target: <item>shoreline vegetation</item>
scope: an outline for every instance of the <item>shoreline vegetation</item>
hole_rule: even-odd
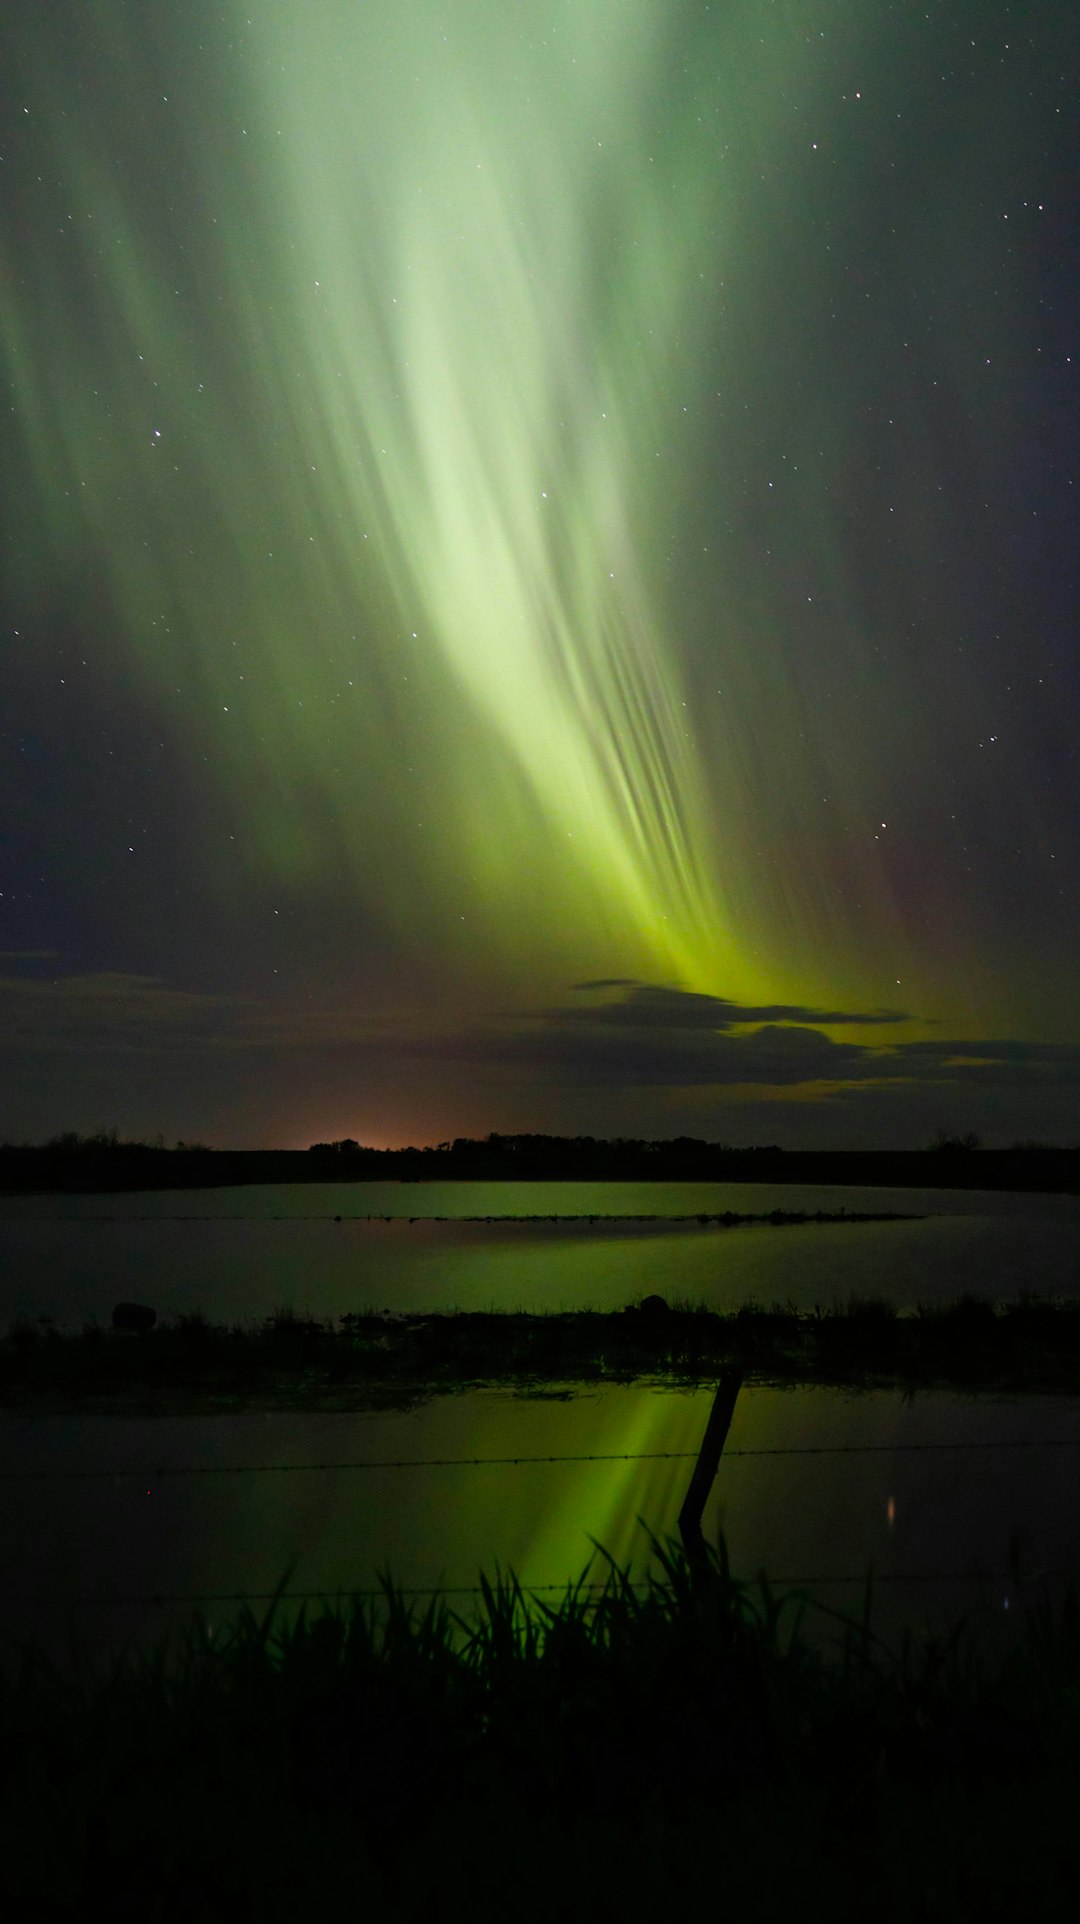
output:
[[[43,1145],[0,1144],[0,1193],[160,1190],[326,1182],[700,1182],[813,1184],[922,1188],[962,1188],[1080,1194],[1080,1149],[1021,1142],[1002,1149],[981,1149],[975,1136],[943,1137],[931,1148],[908,1151],[785,1151],[775,1145],[743,1147],[688,1138],[660,1141],[492,1134],[481,1140],[461,1138],[426,1148],[377,1149],[346,1139],[301,1150],[216,1150],[201,1144],[125,1141],[113,1130],[89,1136],[68,1132]]]
[[[70,1659],[52,1659],[34,1642],[3,1646],[0,1675],[0,1889],[13,1916],[83,1916],[106,1891],[114,1917],[286,1919],[363,1895],[364,1912],[409,1920],[513,1908],[528,1921],[571,1915],[623,1920],[724,1903],[772,1920],[813,1906],[842,1924],[871,1915],[886,1920],[1071,1915],[1075,1904],[1074,1811],[1080,1788],[1080,1609],[1075,1592],[1028,1585],[1008,1617],[990,1591],[951,1630],[907,1635],[895,1650],[875,1637],[870,1585],[862,1617],[833,1619],[827,1647],[810,1634],[823,1607],[732,1577],[722,1545],[702,1559],[658,1545],[659,1571],[641,1585],[609,1562],[599,1593],[583,1580],[551,1604],[529,1597],[510,1574],[482,1581],[474,1615],[462,1618],[439,1596],[418,1606],[387,1582],[380,1602],[347,1599],[295,1615],[245,1606],[233,1621],[197,1618],[169,1641],[107,1657],[74,1644]]]
[[[336,1325],[282,1309],[259,1325],[215,1326],[199,1313],[158,1324],[151,1309],[118,1305],[119,1322],[154,1324],[63,1333],[44,1323],[17,1322],[0,1341],[0,1404],[16,1410],[156,1414],[261,1408],[350,1411],[413,1407],[438,1395],[498,1387],[524,1394],[573,1393],[573,1386],[642,1382],[698,1388],[735,1369],[750,1384],[871,1389],[1060,1393],[1080,1392],[1080,1301],[1023,1296],[1004,1305],[973,1296],[903,1314],[885,1300],[857,1298],[808,1311],[750,1303],[729,1314],[651,1296],[621,1311],[397,1313],[368,1310],[342,1316]]]

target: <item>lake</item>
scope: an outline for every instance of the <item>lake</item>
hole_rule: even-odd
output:
[[[155,1419],[0,1416],[0,1502],[6,1551],[0,1630],[31,1630],[61,1649],[69,1616],[96,1642],[155,1633],[189,1614],[197,1597],[211,1622],[231,1613],[236,1592],[270,1592],[288,1573],[291,1590],[343,1592],[372,1587],[386,1568],[404,1586],[449,1586],[455,1607],[467,1614],[479,1570],[514,1569],[527,1586],[562,1586],[583,1572],[595,1541],[641,1573],[649,1562],[648,1530],[662,1540],[673,1533],[711,1405],[711,1393],[609,1385],[562,1401],[482,1391],[441,1398],[408,1413],[348,1415],[245,1414]],[[883,1633],[977,1604],[996,1612],[1019,1608],[1020,1592],[1005,1572],[1014,1535],[1030,1570],[1080,1568],[1080,1525],[1072,1495],[1080,1435],[1080,1400],[1060,1398],[995,1398],[743,1388],[703,1521],[708,1538],[724,1530],[736,1574],[805,1582],[819,1604],[856,1607],[870,1565],[879,1577],[874,1618]]]
[[[1074,1296],[1080,1286],[1080,1197],[806,1187],[789,1185],[393,1184],[0,1198],[0,1318],[50,1316],[61,1326],[108,1319],[118,1298],[147,1301],[163,1316],[200,1308],[214,1321],[258,1320],[285,1303],[324,1319],[362,1308],[614,1308],[649,1292],[733,1308],[750,1298],[805,1306],[872,1292],[906,1307],[971,1291],[1008,1299],[1024,1289]],[[1,1416],[0,1520],[8,1549],[0,1626],[60,1640],[68,1609],[92,1636],[153,1633],[191,1606],[115,1599],[190,1598],[272,1590],[291,1566],[294,1590],[365,1590],[386,1567],[405,1586],[464,1586],[462,1608],[480,1568],[513,1567],[527,1585],[564,1584],[584,1569],[592,1539],[643,1568],[649,1538],[672,1534],[708,1412],[710,1393],[608,1386],[559,1401],[474,1391],[399,1414],[252,1414],[150,1419]],[[871,1562],[880,1575],[878,1619],[887,1631],[985,1595],[994,1609],[1016,1608],[1016,1588],[998,1578],[980,1593],[967,1573],[1006,1568],[1010,1537],[1018,1531],[1031,1561],[1053,1571],[1080,1566],[1073,1477],[1080,1413],[1075,1399],[989,1399],[744,1388],[704,1520],[707,1536],[723,1528],[737,1572],[807,1580],[819,1601],[851,1606]],[[725,1211],[910,1211],[916,1221],[722,1229],[672,1219]],[[555,1463],[491,1461],[528,1456],[594,1459]],[[593,1217],[588,1221],[510,1221],[511,1217]]]
[[[1080,1291],[1080,1197],[969,1191],[836,1188],[793,1185],[364,1183],[285,1186],[87,1196],[0,1197],[0,1321],[48,1316],[62,1326],[108,1320],[117,1299],[145,1300],[163,1316],[200,1309],[213,1321],[259,1320],[284,1304],[323,1319],[366,1308],[406,1310],[616,1308],[648,1292],[732,1308],[751,1298],[803,1307],[872,1292],[906,1307],[971,1291],[1007,1299],[1023,1289],[1067,1295]],[[921,1221],[724,1229],[693,1220],[698,1214],[774,1211],[908,1212]]]

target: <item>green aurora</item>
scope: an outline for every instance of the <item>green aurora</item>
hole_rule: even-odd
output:
[[[153,1001],[175,1044],[206,997],[215,1046],[252,1049],[288,1029],[284,1063],[229,1107],[191,1067],[176,1076],[193,1127],[237,1136],[354,1133],[375,1141],[570,1117],[524,1091],[546,1084],[541,1020],[577,983],[646,984],[745,1005],[748,1041],[777,1009],[813,1016],[820,1047],[853,1043],[843,1012],[876,1019],[875,1049],[1002,1036],[1054,1047],[1077,1040],[1068,992],[1077,927],[1059,773],[1072,749],[1062,653],[1064,473],[1041,428],[1060,415],[1063,371],[1052,301],[1061,75],[1076,37],[1065,7],[1044,8],[1041,35],[1010,40],[1007,7],[956,5],[933,18],[872,3],[708,6],[672,0],[258,0],[11,8],[4,30],[8,85],[0,338],[8,394],[5,629],[20,688],[69,709],[67,753],[110,693],[127,755],[161,767],[138,782],[129,841],[105,808],[92,847],[109,926],[93,935],[74,880],[56,912],[17,922],[7,948],[47,952],[33,996],[75,977]],[[289,1096],[344,1047],[420,1056],[431,1041],[423,1087],[397,1109]],[[450,1039],[511,1010],[533,1035],[520,1075],[463,1113]],[[812,1105],[844,1079],[817,1056],[756,1092]],[[577,1094],[581,1126],[611,1112]],[[683,1116],[669,1091],[649,1119]]]

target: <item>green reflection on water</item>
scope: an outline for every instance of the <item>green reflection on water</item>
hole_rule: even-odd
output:
[[[408,1414],[39,1421],[6,1417],[2,1431],[5,1463],[14,1470],[106,1467],[127,1473],[95,1482],[0,1483],[3,1527],[18,1580],[2,1603],[6,1628],[61,1626],[64,1611],[18,1610],[14,1592],[66,1602],[91,1628],[161,1629],[162,1609],[86,1610],[85,1599],[271,1591],[288,1571],[290,1589],[348,1594],[374,1585],[385,1570],[402,1586],[473,1586],[481,1571],[514,1570],[526,1587],[561,1586],[580,1576],[597,1540],[617,1562],[644,1574],[650,1539],[672,1536],[711,1404],[711,1389],[683,1394],[612,1385],[561,1403],[486,1392],[444,1398]],[[1069,1497],[1075,1456],[1067,1449],[909,1450],[902,1445],[1080,1436],[1080,1406],[1075,1399],[904,1398],[892,1392],[850,1396],[814,1389],[782,1391],[753,1387],[742,1390],[704,1521],[708,1539],[724,1531],[736,1575],[851,1580],[811,1588],[818,1600],[854,1608],[866,1573],[958,1573],[952,1585],[881,1584],[875,1610],[883,1631],[986,1599],[963,1573],[1005,1568],[1011,1534],[1020,1530],[1027,1555],[1046,1568],[1080,1567],[1080,1530]],[[417,1467],[159,1477],[154,1466],[315,1465],[403,1457]],[[431,1458],[594,1457],[685,1451],[669,1460],[431,1463]],[[806,1453],[868,1444],[878,1446],[865,1455]],[[999,1609],[1008,1590],[997,1583],[990,1600]]]

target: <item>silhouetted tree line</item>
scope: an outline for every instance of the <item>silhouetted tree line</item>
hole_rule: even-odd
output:
[[[151,1138],[121,1138],[117,1129],[104,1127],[84,1136],[76,1131],[66,1131],[50,1137],[44,1145],[44,1149],[89,1154],[118,1152],[125,1154],[169,1151],[210,1153],[209,1145],[177,1139],[173,1145],[167,1144],[161,1132]],[[15,1146],[6,1143],[2,1147],[7,1149]]]
[[[698,1176],[715,1179],[718,1165],[731,1157],[776,1160],[784,1154],[778,1145],[758,1145],[742,1148],[685,1136],[661,1140],[618,1137],[609,1140],[588,1135],[567,1137],[529,1133],[508,1135],[492,1132],[483,1139],[458,1138],[433,1146],[383,1150],[366,1148],[352,1139],[312,1144],[308,1155],[353,1174],[396,1175],[407,1180],[435,1180],[446,1178],[539,1180],[544,1179],[693,1179]]]
[[[102,1128],[86,1134],[73,1130],[57,1133],[41,1145],[0,1143],[0,1190],[19,1191],[38,1189],[76,1192],[209,1186],[240,1180],[257,1180],[228,1173],[228,1159],[202,1143],[178,1139],[170,1146],[160,1134],[153,1138],[124,1138],[116,1128]]]
[[[778,1182],[968,1187],[1054,1191],[1080,1189],[1080,1150],[1026,1140],[999,1151],[984,1148],[975,1132],[951,1136],[940,1130],[931,1146],[913,1151],[785,1151],[775,1144],[741,1146],[687,1136],[664,1139],[492,1132],[482,1139],[461,1137],[431,1146],[379,1149],[350,1138],[312,1144],[308,1150],[218,1151],[198,1143],[122,1138],[117,1130],[103,1128],[85,1136],[68,1130],[39,1145],[0,1144],[0,1191],[54,1190],[75,1193],[99,1190],[199,1188],[241,1184],[328,1181],[518,1180]]]
[[[311,1145],[308,1155],[319,1171],[344,1177],[414,1181],[448,1179],[491,1180],[617,1180],[875,1182],[935,1183],[972,1181],[981,1187],[1073,1187],[1080,1150],[1021,1141],[1004,1150],[987,1151],[974,1131],[951,1137],[941,1130],[928,1149],[901,1152],[785,1151],[775,1144],[741,1146],[686,1136],[656,1140],[638,1138],[491,1133],[482,1139],[458,1138],[432,1146],[382,1150],[364,1146],[351,1138]]]

